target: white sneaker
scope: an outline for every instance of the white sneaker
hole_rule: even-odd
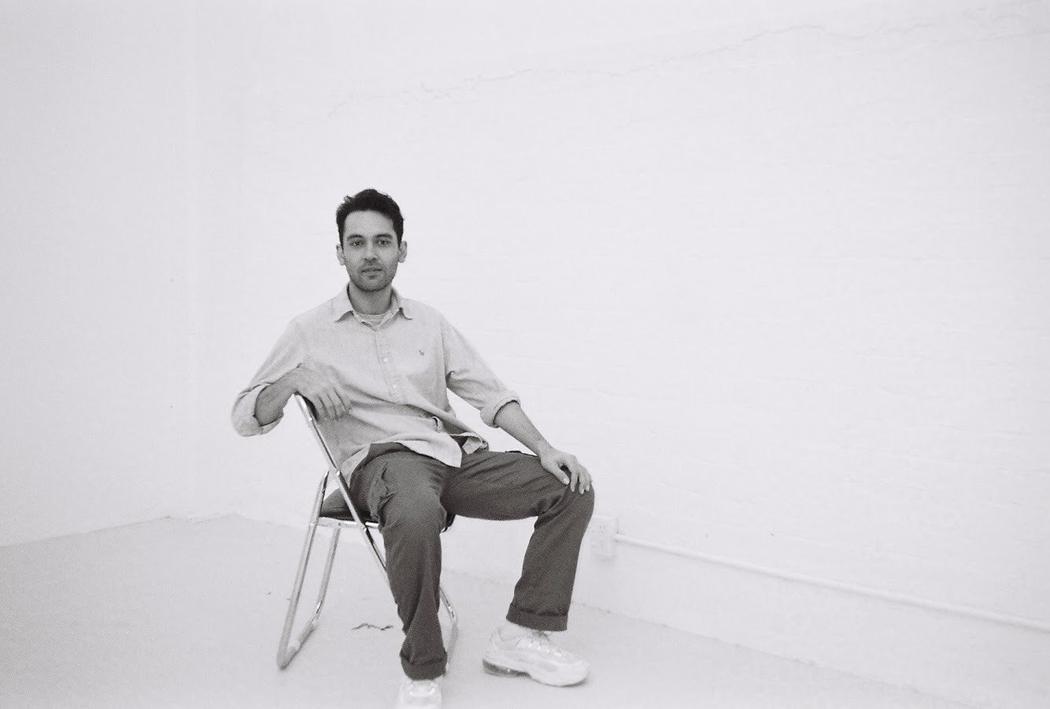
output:
[[[412,680],[407,677],[401,685],[399,690],[395,709],[440,709],[442,705],[442,698],[440,686],[436,680]]]
[[[587,662],[555,644],[546,632],[533,630],[505,639],[497,629],[491,636],[488,647],[483,657],[483,667],[489,673],[506,676],[527,675],[538,682],[555,686],[567,686],[581,683],[587,676],[590,667]]]

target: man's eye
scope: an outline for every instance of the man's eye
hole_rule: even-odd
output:
[[[348,245],[352,248],[359,248],[363,245],[363,241],[361,240],[351,240]]]

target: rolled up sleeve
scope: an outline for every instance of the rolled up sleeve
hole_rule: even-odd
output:
[[[518,395],[506,387],[493,373],[466,339],[450,324],[442,318],[442,338],[444,353],[447,387],[477,409],[483,422],[490,427],[496,427],[495,418],[500,408],[513,401],[520,402]]]
[[[273,347],[270,353],[247,387],[239,392],[232,407],[231,418],[235,431],[242,436],[248,436],[264,434],[273,429],[283,418],[283,410],[275,420],[265,425],[261,425],[255,415],[255,408],[258,397],[262,390],[299,366],[303,360],[303,341],[293,320],[286,328]]]
[[[517,393],[510,391],[506,391],[502,396],[480,410],[480,417],[485,424],[491,427],[497,427],[495,420],[496,416],[502,407],[507,404],[513,402],[521,403]]]

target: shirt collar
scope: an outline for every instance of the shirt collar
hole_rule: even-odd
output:
[[[344,286],[330,301],[332,320],[337,321],[344,317],[348,313],[355,312],[349,297],[348,286]],[[407,319],[412,319],[414,309],[410,301],[402,299],[396,289],[392,289],[392,308],[395,312],[400,311]]]

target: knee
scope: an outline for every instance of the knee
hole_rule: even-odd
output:
[[[580,496],[580,504],[585,511],[586,518],[589,520],[593,513],[595,505],[595,490],[592,482],[589,490]]]
[[[446,512],[439,502],[426,503],[416,500],[409,504],[396,504],[393,500],[385,508],[383,534],[390,532],[403,536],[414,538],[425,538],[431,536],[437,537],[445,526]]]
[[[583,521],[588,521],[592,516],[595,504],[595,494],[593,484],[587,492],[581,494],[577,491],[572,491],[566,486],[564,493],[566,500],[568,509],[573,516],[579,518]]]

